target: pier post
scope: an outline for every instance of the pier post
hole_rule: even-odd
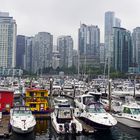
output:
[[[133,95],[135,99],[136,95],[136,76],[134,76],[134,95]]]
[[[75,84],[75,79],[74,82],[73,88],[74,88],[73,98],[75,98],[75,91],[76,93]]]
[[[49,100],[50,104],[50,107],[52,107],[52,94],[53,84],[53,80],[54,79],[50,78],[50,102]]]
[[[108,86],[109,96],[109,112],[111,112],[111,82],[112,80],[110,78]]]

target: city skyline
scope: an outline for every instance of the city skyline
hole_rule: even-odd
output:
[[[84,1],[78,0],[40,0],[42,1],[37,0],[35,1],[31,0],[27,2],[27,1],[23,0],[17,1],[19,0],[14,0],[10,1],[6,0],[0,0],[1,4],[0,7],[0,11],[3,12],[9,12],[10,16],[14,17],[15,20],[16,18],[17,26],[17,34],[19,34],[29,36],[33,36],[37,33],[42,31],[49,32],[54,36],[54,43],[56,46],[56,40],[58,36],[65,35],[71,35],[74,40],[74,48],[78,49],[78,29],[80,25],[80,22],[89,25],[98,25],[101,31],[101,42],[105,41],[104,40],[104,15],[106,11],[114,11],[116,16],[122,21],[122,27],[126,28],[126,29],[132,31],[136,27],[140,26],[139,11],[139,7],[140,1],[138,0],[128,0],[122,0],[124,1],[118,0],[114,1],[110,0],[107,2],[100,0],[89,0],[87,3],[87,0],[82,0]]]

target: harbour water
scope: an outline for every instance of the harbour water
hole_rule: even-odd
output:
[[[129,128],[123,125],[119,124],[116,126],[110,129],[110,131],[102,132],[97,132],[93,134],[87,135],[85,134],[77,136],[73,135],[57,135],[55,131],[52,127],[50,121],[51,120],[44,119],[40,119],[42,120],[37,120],[37,124],[34,132],[32,133],[21,135],[22,134],[13,133],[11,137],[10,136],[10,140],[140,140],[140,130],[136,130],[131,128]]]

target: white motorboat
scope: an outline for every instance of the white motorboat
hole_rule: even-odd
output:
[[[63,105],[65,104],[61,105],[61,104],[57,106],[55,106],[55,109],[53,113],[51,113],[51,121],[53,126],[55,130],[58,134],[67,134],[65,133],[73,134],[77,134],[82,132],[82,124],[77,120],[76,119],[73,114],[73,110],[72,106],[71,108],[69,104]]]
[[[99,130],[102,129],[108,129],[117,124],[117,120],[114,117],[104,110],[103,106],[100,102],[100,98],[99,98],[101,94],[92,92],[92,93],[84,95],[77,97],[77,99],[75,99],[76,108],[77,107],[78,107],[80,111],[80,113],[78,113],[80,118],[90,125]]]
[[[116,125],[117,123],[116,119],[111,115],[107,112],[105,111],[102,104],[98,102],[94,103],[88,106],[87,105],[85,110],[83,110],[83,111],[80,115],[81,119],[85,121],[88,124],[92,126],[98,130],[103,130],[111,128],[111,127]]]
[[[63,96],[57,96],[59,97],[55,97],[53,101],[54,101],[54,106],[56,106],[60,104],[69,104],[69,100],[67,99]]]
[[[28,133],[32,131],[33,131],[34,128],[36,124],[36,122],[35,118],[32,114],[31,109],[30,111],[29,107],[23,106],[18,106],[14,107],[14,108],[10,110],[10,124],[12,128],[13,131],[19,133]]]
[[[140,105],[139,105],[135,102],[133,101],[132,103],[129,98],[129,102],[127,102],[121,106],[121,108],[120,112],[116,112],[118,113],[113,114],[114,116],[117,120],[119,122],[123,124],[132,128],[138,128],[139,130],[140,126]]]

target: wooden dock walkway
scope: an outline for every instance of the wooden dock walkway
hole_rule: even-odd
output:
[[[46,113],[48,114],[34,114],[35,118],[38,119],[50,119],[50,113]]]
[[[1,120],[0,123],[0,137],[8,137],[9,135],[8,127],[9,125],[10,116],[8,115],[3,115]]]
[[[83,133],[91,134],[97,131],[95,130],[97,129],[95,129],[89,125],[85,123],[85,122],[78,118],[76,118],[82,125],[83,129]]]

